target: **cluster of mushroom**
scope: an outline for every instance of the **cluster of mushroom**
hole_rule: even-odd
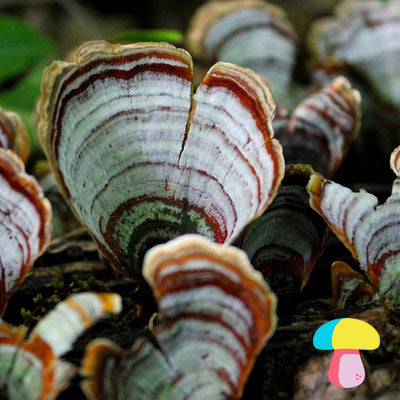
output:
[[[400,70],[398,60],[400,54],[398,21],[400,14],[400,2],[396,0],[341,0],[335,8],[333,16],[312,21],[305,38],[307,62],[299,65],[299,36],[284,10],[263,0],[211,0],[204,3],[193,16],[190,22],[186,40],[187,46],[201,66],[209,66],[219,60],[233,62],[253,69],[269,82],[278,105],[292,111],[307,92],[330,83],[335,77],[344,76],[362,93],[362,119],[364,135],[358,138],[357,152],[363,169],[374,174],[378,165],[369,161],[378,153],[382,157],[387,157],[399,141],[398,129],[399,83]],[[299,83],[293,73],[296,67],[309,77],[310,86]]]
[[[87,226],[102,251],[116,267],[131,276],[140,276],[143,253],[154,244],[188,232],[200,233],[216,242],[228,242],[238,235],[245,224],[262,213],[272,199],[282,178],[283,160],[279,143],[272,138],[270,123],[273,105],[268,88],[253,72],[233,65],[221,63],[215,66],[198,92],[195,107],[191,92],[191,59],[186,52],[164,44],[140,44],[129,46],[111,46],[101,41],[80,47],[75,64],[56,63],[46,71],[39,108],[41,112],[40,133],[57,179],[78,216]],[[164,370],[154,390],[174,391],[174,398],[187,397],[188,390],[205,399],[212,393],[223,398],[239,398],[257,354],[276,327],[275,297],[259,273],[251,267],[244,253],[234,248],[220,246],[197,236],[184,235],[179,239],[149,253],[143,272],[159,298],[160,312],[166,320],[154,332],[167,351],[166,357],[149,343],[141,341],[140,351],[126,356],[127,368],[146,352],[151,351],[153,365]],[[2,230],[16,246],[9,245],[4,253],[13,258],[2,262],[5,289],[1,294],[5,308],[6,300],[50,239],[50,206],[32,178],[25,178],[16,188],[14,175],[21,173],[22,166],[14,173],[8,163],[4,166],[5,190]],[[25,370],[26,358],[33,357],[29,351],[33,338],[28,338],[26,351],[17,351],[23,335],[3,323],[5,339],[0,346],[0,353],[8,354],[9,364],[2,371],[2,389],[9,396],[53,399],[72,374],[62,361],[60,369],[48,361],[65,353],[77,334],[70,335],[68,341],[62,337],[65,325],[46,317],[40,324],[40,340],[48,344],[39,352],[43,358],[28,373],[43,376],[34,392],[26,393],[28,385],[18,385],[20,372]],[[112,346],[101,343],[89,347],[82,372],[89,377],[84,386],[89,397],[97,398],[103,390],[111,390],[120,398],[136,398],[135,390],[125,395],[132,382],[137,379],[136,388],[140,392],[142,384],[137,373],[126,382],[120,382],[119,375],[126,375],[126,369],[115,371],[119,385],[113,387],[114,373],[102,379],[103,367],[109,371],[116,353]],[[77,158],[67,161],[80,170],[85,157],[93,156],[96,145],[100,155],[114,145],[125,148],[127,160],[137,160],[137,165],[123,165],[120,160],[103,161],[103,169],[86,169],[80,182],[55,156],[65,161],[66,147],[78,145],[72,152]],[[210,166],[214,156],[223,153],[227,160],[237,158],[237,163],[217,166],[214,171],[207,171],[195,152],[202,147]],[[69,315],[71,329],[81,332],[93,319],[87,316],[99,295],[93,294],[87,311],[79,311],[75,323]],[[206,150],[208,138],[202,132],[204,128],[219,133],[219,146],[210,157]],[[248,186],[245,195],[229,182],[230,176]],[[210,110],[219,110],[221,117],[212,127],[207,116]],[[118,312],[119,306],[100,308],[98,316],[106,312]],[[25,186],[30,190],[24,202],[18,199]],[[236,137],[227,136],[238,125],[243,127]],[[137,155],[152,156],[154,161],[142,162]],[[132,142],[132,129],[144,134]],[[57,112],[52,108],[61,105],[60,121],[55,121]],[[93,123],[92,134],[98,138],[90,138],[87,123]],[[89,96],[78,89],[98,92],[96,96]],[[106,97],[100,96],[102,89],[112,98],[101,104]],[[19,247],[24,239],[26,243],[26,257]],[[121,122],[131,121],[130,127],[124,128]],[[92,196],[93,203],[87,204],[87,194]],[[133,241],[138,244],[135,250],[129,244]],[[154,114],[154,124],[146,121]],[[51,331],[50,340],[42,332]],[[57,145],[54,153],[49,152],[53,144]],[[85,63],[90,65],[82,77]],[[21,231],[26,221],[28,232]],[[95,220],[97,206],[100,219]],[[182,379],[182,385],[177,385],[177,379]],[[135,229],[134,220],[141,229]]]
[[[141,279],[142,273],[155,291],[162,323],[152,330],[162,348],[161,352],[145,339],[140,339],[128,353],[122,353],[112,344],[101,341],[90,346],[83,362],[84,390],[90,398],[135,398],[139,392],[151,397],[160,391],[168,398],[184,398],[190,393],[201,398],[239,398],[256,356],[276,328],[275,296],[259,273],[254,270],[243,252],[230,246],[247,224],[262,214],[274,197],[282,179],[284,166],[281,147],[273,137],[271,123],[274,105],[268,87],[254,72],[236,65],[220,62],[210,69],[196,93],[192,95],[193,71],[191,58],[187,52],[167,44],[143,43],[123,46],[94,41],[79,48],[72,63],[56,62],[45,71],[39,108],[41,119],[39,125],[40,138],[62,192],[79,219],[89,230],[102,253],[116,269],[135,279]],[[157,382],[150,386],[141,380],[153,370],[158,370]],[[148,364],[141,363],[145,353]],[[167,241],[162,247],[153,246]]]
[[[146,279],[158,302],[160,321],[152,328],[156,344],[142,337],[126,352],[106,340],[98,340],[88,346],[82,369],[84,391],[90,399],[122,399],[151,398],[162,392],[162,398],[239,399],[256,357],[276,328],[276,299],[267,282],[282,302],[294,304],[330,238],[329,226],[357,258],[370,280],[369,292],[398,306],[400,299],[396,286],[399,277],[396,229],[400,220],[397,189],[400,177],[400,147],[392,153],[391,165],[397,176],[391,197],[379,207],[375,196],[354,192],[324,178],[334,176],[360,126],[360,95],[343,75],[297,100],[307,92],[297,87],[295,96],[291,79],[295,53],[295,32],[280,10],[260,0],[232,1],[210,1],[192,21],[187,43],[195,55],[215,61],[193,94],[194,80],[193,63],[189,52],[164,43],[110,44],[99,40],[79,47],[72,62],[55,62],[45,70],[38,108],[40,139],[59,189],[81,224],[86,227],[104,257],[117,270],[134,280]],[[0,355],[7,354],[7,369],[0,368],[0,382],[11,397],[52,399],[64,387],[72,372],[58,357],[65,353],[80,332],[105,313],[119,313],[119,296],[89,293],[71,307],[71,299],[40,323],[25,342],[25,332],[0,324]],[[37,183],[26,175],[21,164],[9,150],[0,150],[0,234],[8,251],[0,247],[0,316],[11,294],[50,240],[50,207]],[[32,398],[16,385],[30,355],[38,340],[48,351],[39,374],[44,377]],[[259,60],[241,53],[236,65],[231,63],[228,54],[254,35]],[[71,328],[75,331],[68,341],[54,325],[64,313],[80,314]],[[275,108],[274,97],[292,112],[280,108],[273,123]],[[48,372],[45,367],[49,359],[57,361]],[[271,79],[273,96],[262,76]],[[263,40],[270,44],[278,41],[280,47],[264,46]],[[215,6],[213,18],[203,18]],[[259,53],[260,48],[273,51],[267,55]],[[247,65],[246,56],[256,64]],[[149,387],[149,375],[155,379]]]
[[[145,43],[123,46],[94,41],[80,47],[72,63],[56,62],[46,70],[39,107],[41,118],[39,126],[40,138],[62,192],[79,219],[89,230],[102,253],[116,269],[135,279],[146,273],[148,267],[141,268],[144,256],[154,245],[181,236],[175,246],[174,240],[165,245],[177,250],[169,251],[169,261],[160,264],[165,268],[172,263],[171,274],[179,274],[166,289],[175,311],[164,310],[163,299],[159,294],[159,309],[165,321],[153,331],[166,350],[166,355],[174,367],[172,371],[163,367],[163,358],[147,341],[139,342],[128,354],[122,353],[111,344],[100,342],[89,348],[83,371],[89,376],[83,387],[92,398],[135,396],[135,391],[126,392],[133,382],[152,396],[153,391],[164,390],[177,396],[183,389],[171,388],[171,382],[199,372],[191,371],[194,360],[205,359],[205,383],[186,390],[199,390],[204,397],[212,390],[223,398],[238,398],[255,356],[275,326],[274,296],[265,288],[264,312],[254,312],[257,303],[252,302],[252,323],[247,329],[255,330],[260,318],[269,321],[264,331],[250,336],[264,338],[253,344],[251,354],[240,374],[224,373],[228,380],[210,378],[222,365],[214,363],[212,350],[204,344],[205,354],[184,350],[186,345],[194,340],[187,332],[195,332],[195,320],[207,318],[207,297],[225,310],[222,280],[212,275],[222,273],[228,262],[207,264],[214,245],[221,249],[220,260],[231,257],[221,253],[234,251],[228,244],[236,243],[246,249],[252,260],[263,259],[264,276],[273,276],[273,270],[282,266],[284,277],[292,274],[296,293],[304,286],[316,261],[327,241],[327,230],[308,207],[305,186],[313,172],[309,167],[294,166],[287,171],[288,186],[281,186],[284,164],[281,145],[273,138],[272,120],[274,105],[269,89],[263,80],[251,70],[220,61],[210,69],[193,95],[193,71],[191,59],[187,52],[167,44]],[[349,143],[344,138],[357,132],[360,98],[343,77],[306,99],[287,126],[305,132],[304,126],[314,125],[320,128],[313,131],[329,144],[326,153],[331,170],[336,169]],[[175,305],[171,290],[182,291],[177,282],[183,281],[186,261],[191,272],[189,288],[194,291],[197,284],[208,287],[198,297],[202,304],[200,317],[190,311],[190,295],[182,297],[182,306]],[[138,371],[144,371],[139,360],[143,353],[151,355],[151,366],[160,371],[160,381],[151,388],[140,385]],[[181,315],[179,333],[170,344],[167,338],[174,325],[168,322],[170,313]],[[195,264],[186,251],[203,252],[199,278],[194,273]],[[283,238],[287,234],[305,238],[301,245],[292,240],[293,249],[284,248]],[[273,225],[279,220],[294,221],[285,234],[276,230]],[[258,225],[271,228],[255,240],[249,239]],[[218,288],[215,299],[206,282],[209,278]],[[207,333],[219,338],[219,320]],[[171,256],[182,247],[184,255],[180,262]],[[208,237],[209,241],[185,234],[196,233]],[[296,212],[290,202],[291,196],[299,204]],[[180,358],[189,364],[182,366],[172,360]],[[227,313],[216,308],[214,317]],[[332,117],[335,113],[340,116],[338,126]],[[206,335],[200,340],[216,342]],[[233,280],[247,283],[249,277]],[[229,324],[232,330],[238,323],[233,320]],[[227,361],[231,356],[227,353],[222,359],[229,365]],[[271,214],[265,211],[271,203]],[[274,250],[281,245],[283,252]],[[164,272],[162,282],[169,274]],[[119,368],[111,365],[126,365]]]
[[[17,114],[0,109],[0,230],[0,317],[3,315],[11,294],[26,276],[36,259],[46,249],[51,237],[51,208],[50,204],[43,194],[41,187],[35,179],[24,172],[24,161],[28,159],[29,149],[29,143],[25,127]]]
[[[351,191],[325,180],[333,176],[360,128],[361,116],[363,120],[363,134],[357,146],[368,154],[363,155],[368,161],[364,166],[369,173],[372,159],[378,150],[385,146],[385,156],[392,143],[398,144],[398,129],[391,125],[390,132],[385,130],[385,120],[398,120],[398,86],[400,70],[397,62],[400,1],[394,0],[385,2],[374,0],[345,0],[339,4],[333,17],[319,20],[311,25],[308,41],[311,58],[311,86],[301,88],[292,77],[296,61],[297,37],[295,30],[282,9],[260,0],[235,1],[213,0],[205,3],[190,20],[186,43],[200,64],[206,65],[221,59],[252,68],[272,85],[274,97],[280,106],[273,123],[275,134],[282,146],[286,164],[299,163],[311,164],[320,175],[312,175],[307,189],[311,197],[311,205],[323,218],[359,261],[370,281],[341,261],[332,266],[333,291],[336,305],[342,306],[351,302],[379,297],[395,305],[399,304],[397,262],[398,241],[395,234],[398,218],[395,208],[397,179],[394,184],[392,196],[380,207],[375,197],[364,194],[352,194],[366,211],[356,208],[355,202],[342,202]],[[247,229],[253,245],[245,244],[255,263],[260,264],[260,259],[270,257],[271,240],[266,240],[264,245],[254,245],[255,237],[252,233],[261,232],[261,228]],[[279,264],[288,264],[288,260],[296,258],[290,252],[274,257],[278,260],[270,270],[280,270]],[[351,89],[350,80],[363,94],[362,114],[360,110],[360,94]],[[391,166],[398,177],[398,170],[393,161],[397,156],[397,148],[392,154]],[[299,98],[309,91],[313,92],[296,107]],[[368,215],[368,226],[360,223]],[[273,252],[282,245],[275,242]],[[261,217],[256,223],[261,226]]]

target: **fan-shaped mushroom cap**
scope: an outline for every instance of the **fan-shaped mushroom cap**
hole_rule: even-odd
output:
[[[332,290],[333,303],[336,308],[341,308],[358,303],[364,303],[373,299],[376,295],[376,287],[367,282],[361,274],[344,262],[337,261],[332,264],[331,270]]]
[[[400,56],[400,25],[399,21],[400,15],[400,1],[396,0],[383,1],[377,0],[346,0],[339,3],[335,11],[335,16],[331,18],[325,18],[315,23],[312,27],[309,41],[311,50],[318,63],[329,65],[335,64],[347,67],[350,71],[354,71],[370,84],[378,95],[390,104],[398,107],[400,103],[400,65],[398,61]]]
[[[400,304],[400,292],[398,288],[398,284],[400,277],[400,243],[399,236],[400,214],[399,208],[400,200],[400,177],[399,162],[400,146],[391,153],[391,166],[397,177],[393,183],[391,196],[382,204],[378,204],[378,199],[373,195],[363,190],[355,192],[332,181],[327,180],[318,174],[312,175],[306,189],[310,194],[310,204],[325,220],[337,236],[351,252],[354,257],[359,261],[361,267],[367,274],[372,284],[376,286],[380,297],[396,304]]]
[[[24,165],[17,155],[10,150],[0,149],[0,316],[3,314],[11,294],[22,281],[31,268],[37,257],[43,253],[51,238],[51,207],[49,201],[44,197],[41,187],[35,179],[24,172]]]
[[[23,326],[15,328],[5,323],[0,318],[0,386],[7,399],[30,400],[54,400],[76,372],[76,368],[71,364],[59,358],[70,350],[75,340],[86,329],[107,313],[119,313],[121,309],[121,300],[118,294],[110,293],[97,293],[90,292],[76,294],[59,303],[56,307],[40,320],[26,340],[27,328]]]
[[[268,86],[253,71],[226,63],[219,63],[210,69],[196,93],[192,97],[192,60],[187,52],[164,43],[138,43],[130,45],[112,45],[105,42],[91,42],[79,48],[73,63],[56,62],[45,71],[39,107],[41,118],[39,125],[40,137],[62,192],[80,219],[92,234],[101,251],[117,269],[130,276],[140,273],[142,259],[148,248],[184,233],[199,233],[221,243],[231,243],[247,224],[262,214],[275,196],[284,173],[284,164],[281,147],[273,137],[271,122],[274,105]]]
[[[159,317],[153,327],[154,342],[144,337],[138,339],[130,350],[122,351],[109,341],[99,340],[92,342],[87,348],[82,370],[86,378],[82,386],[89,399],[144,400],[157,398],[168,400],[200,399],[231,400],[239,399],[256,357],[276,327],[275,298],[260,274],[252,268],[244,252],[233,247],[219,245],[197,235],[184,235],[163,245],[156,246],[148,252],[145,258],[144,275],[151,286],[159,306]]]
[[[297,303],[301,291],[308,281],[315,264],[327,245],[330,235],[329,229],[324,221],[309,205],[309,196],[305,187],[310,177],[314,172],[310,165],[296,164],[286,166],[286,173],[276,197],[264,214],[248,226],[243,232],[235,244],[246,252],[251,263],[264,277],[278,297],[278,306],[279,312],[293,308]]]
[[[345,77],[340,76],[303,100],[293,111],[289,117],[276,118],[273,123],[276,137],[282,145],[286,164],[293,164],[297,163],[310,164],[316,171],[327,177],[331,177],[341,164],[352,142],[358,133],[360,126],[360,93],[352,87],[349,81]]]
[[[278,104],[288,92],[296,59],[297,45],[297,36],[293,27],[282,8],[268,3],[262,0],[215,0],[206,3],[198,9],[190,21],[187,36],[187,48],[193,53],[194,57],[209,65],[218,61],[226,61],[250,68],[267,80],[272,89],[274,97],[278,99]]]
[[[29,140],[26,128],[21,120],[20,116],[16,113],[9,111],[0,108],[0,148],[9,149],[13,151],[20,157],[23,162],[27,161],[29,154]]]

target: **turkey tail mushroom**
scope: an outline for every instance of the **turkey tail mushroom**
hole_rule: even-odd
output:
[[[399,280],[400,276],[400,242],[398,233],[400,228],[400,161],[400,146],[392,152],[390,164],[397,177],[393,183],[391,196],[382,204],[378,204],[378,200],[375,196],[364,191],[355,192],[334,182],[327,180],[318,174],[312,175],[308,184],[307,189],[310,194],[310,204],[324,219],[339,239],[351,252],[353,256],[360,264],[361,269],[366,273],[370,281],[377,289],[379,297],[396,305],[400,304]]]
[[[33,263],[45,250],[51,239],[51,207],[49,201],[44,197],[41,187],[33,177],[25,173],[24,164],[16,154],[10,150],[0,149],[0,317],[2,316],[12,293],[23,280],[32,267]]]
[[[396,0],[381,1],[377,0],[347,0],[339,3],[332,18],[325,18],[318,21],[312,26],[309,38],[309,46],[315,63],[328,69],[332,69],[334,65],[347,70],[349,74],[361,76],[383,100],[397,109],[400,105],[400,67],[398,61],[400,54],[399,36],[400,32],[400,2]]]
[[[285,103],[290,98],[289,91],[291,86],[292,74],[295,65],[297,52],[297,36],[293,27],[282,8],[268,3],[262,0],[213,0],[202,5],[191,18],[186,36],[187,47],[199,62],[209,66],[218,61],[231,62],[253,70],[268,81],[277,104]]]
[[[24,326],[12,327],[0,319],[0,393],[4,393],[7,399],[30,400],[54,400],[76,373],[76,368],[71,364],[59,358],[68,352],[79,335],[107,313],[119,313],[121,309],[121,298],[116,294],[87,292],[73,295],[58,304],[55,309],[51,311],[41,319],[28,337],[26,338],[27,328]]]
[[[196,93],[192,95],[193,72],[191,56],[185,51],[164,43],[138,43],[130,45],[114,45],[104,42],[90,42],[79,48],[73,63],[55,62],[45,72],[38,109],[41,116],[39,127],[40,137],[61,191],[81,221],[92,235],[101,251],[116,269],[134,278],[140,275],[143,256],[149,248],[185,233],[199,233],[219,243],[232,243],[246,225],[263,213],[275,196],[284,173],[284,162],[280,143],[274,139],[271,122],[275,106],[268,87],[253,71],[226,63],[218,63],[211,68]]]
[[[253,269],[244,253],[234,247],[218,245],[198,235],[184,235],[165,244],[156,246],[146,254],[143,272],[146,279],[152,288],[159,306],[159,317],[153,327],[154,341],[139,337],[130,350],[123,351],[109,341],[97,340],[88,345],[83,362],[82,372],[85,378],[83,388],[89,399],[141,400],[157,398],[181,400],[190,398],[203,399],[239,399],[256,357],[276,328],[276,299],[259,273]]]
[[[347,79],[343,77],[338,77],[321,89],[311,95],[301,102],[289,116],[284,115],[275,119],[273,124],[276,137],[282,145],[286,164],[294,164],[298,163],[309,164],[318,172],[327,177],[331,177],[341,164],[352,142],[358,133],[360,126],[360,95],[358,91],[353,89]]]
[[[365,280],[361,274],[346,263],[341,261],[337,261],[332,264],[331,274],[332,278],[332,290],[333,304],[335,308],[344,308],[356,304],[361,304],[373,300],[376,294],[376,288]]]
[[[18,114],[10,111],[5,110],[0,108],[0,148],[2,148],[11,150],[18,155],[21,160],[25,163],[27,161],[29,154],[29,149],[30,147],[29,140],[26,128]]]
[[[324,221],[309,205],[309,197],[305,187],[310,177],[314,172],[309,165],[294,164],[286,167],[286,173],[276,197],[264,214],[248,226],[241,235],[236,244],[247,253],[251,263],[264,277],[278,298],[278,309],[280,314],[291,310],[296,306],[300,293],[308,281],[315,264],[323,252],[330,237],[328,228]]]

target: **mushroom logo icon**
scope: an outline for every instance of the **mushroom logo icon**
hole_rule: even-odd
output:
[[[349,388],[358,386],[364,381],[365,375],[365,370],[360,355],[359,350],[372,350],[378,348],[380,344],[380,338],[378,332],[369,324],[363,321],[352,318],[340,318],[328,322],[319,327],[314,335],[313,342],[314,347],[320,350],[335,350],[330,365],[328,375],[330,382],[334,385],[344,388]]]

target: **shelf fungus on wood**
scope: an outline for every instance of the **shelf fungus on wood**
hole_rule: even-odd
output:
[[[101,251],[116,269],[132,277],[140,275],[143,256],[150,247],[185,233],[199,233],[219,243],[231,243],[247,224],[262,214],[275,196],[284,173],[284,163],[281,147],[273,135],[271,123],[274,105],[269,88],[252,70],[221,62],[212,67],[197,90],[192,96],[193,67],[191,57],[187,52],[164,43],[138,43],[131,45],[112,45],[105,42],[90,42],[79,48],[73,63],[55,62],[45,71],[39,108],[41,119],[39,127],[41,140],[63,194],[96,241]]]
[[[13,151],[20,157],[23,162],[27,161],[29,154],[29,141],[27,132],[26,128],[18,114],[0,108],[0,148],[9,149]]]
[[[219,61],[232,62],[245,67],[250,68],[263,77],[268,81],[275,99],[279,105],[282,99],[288,92],[291,85],[292,73],[296,61],[297,51],[297,36],[293,27],[282,8],[267,3],[263,0],[213,0],[202,5],[191,18],[186,36],[187,46],[195,58],[206,65]]]
[[[376,288],[365,280],[362,274],[352,268],[346,263],[341,261],[337,261],[332,264],[331,274],[332,276],[332,290],[333,304],[335,308],[344,308],[351,305],[360,304],[373,300],[376,294]]]
[[[365,271],[372,285],[376,286],[379,297],[396,305],[400,304],[399,280],[400,276],[400,241],[399,236],[400,214],[399,210],[400,200],[400,146],[392,152],[390,164],[397,177],[393,184],[392,193],[385,203],[379,205],[378,200],[375,196],[364,191],[356,192],[331,181],[325,179],[319,174],[312,175],[307,188],[310,194],[310,204],[324,219],[337,236],[351,252],[353,256],[360,264],[361,269]]]
[[[331,177],[341,164],[348,150],[351,143],[358,133],[360,125],[360,95],[358,91],[353,89],[347,79],[343,77],[337,77],[332,82],[308,97],[300,103],[290,116],[281,108],[273,124],[275,136],[281,143],[286,164],[294,164],[298,163],[309,164],[318,172],[325,176]]]
[[[150,250],[146,255],[144,265],[144,275],[152,288],[159,306],[159,318],[153,327],[154,341],[140,337],[129,351],[122,351],[109,341],[98,339],[88,345],[83,362],[82,372],[85,377],[83,388],[89,399],[103,399],[128,400],[157,398],[161,400],[198,399],[239,399],[256,357],[276,328],[276,299],[260,274],[250,264],[244,252],[234,247],[218,245],[198,235],[185,235]]]
[[[397,109],[400,104],[400,65],[398,61],[400,56],[400,2],[396,0],[381,1],[377,0],[348,0],[340,3],[336,10],[334,18],[325,18],[316,22],[312,27],[309,40],[311,51],[317,64],[328,70],[345,69],[354,76],[358,76],[367,81],[376,94]]]
[[[88,292],[73,295],[57,305],[55,309],[42,318],[26,339],[27,330],[26,326],[12,327],[0,319],[0,397],[5,399],[32,400],[52,400],[56,398],[59,392],[67,386],[69,381],[76,374],[76,367],[59,358],[69,351],[75,341],[84,331],[107,313],[119,313],[121,308],[121,300],[118,294]]]
[[[262,216],[250,224],[240,236],[236,244],[247,253],[251,263],[264,277],[278,298],[278,305],[279,313],[292,309],[296,304],[301,291],[307,282],[316,262],[324,250],[330,237],[328,228],[324,221],[309,205],[309,197],[305,187],[313,171],[309,165],[287,165],[286,173],[276,198]]]
[[[16,287],[21,283],[39,255],[43,253],[51,238],[51,208],[50,204],[43,194],[41,187],[33,177],[25,173],[23,163],[17,155],[10,150],[0,149],[0,318],[3,314],[9,299]]]

